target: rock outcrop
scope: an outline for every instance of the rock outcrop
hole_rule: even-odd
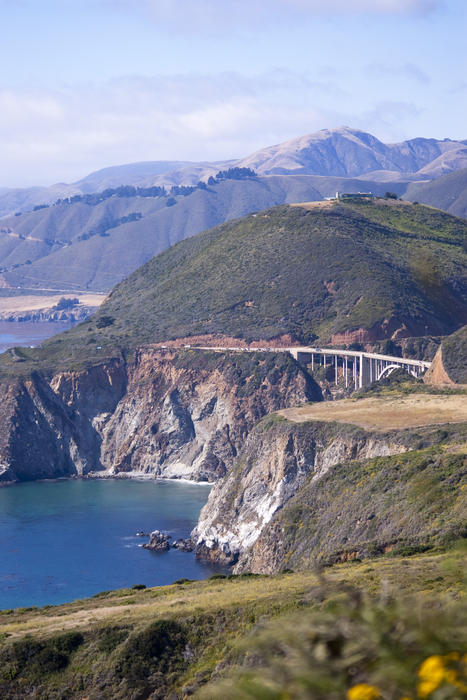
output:
[[[159,531],[160,530],[156,530],[150,533],[149,540],[147,543],[143,544],[143,548],[153,551],[161,552],[164,551],[168,551],[170,547],[170,536]]]
[[[142,473],[163,477],[213,481],[223,476],[234,461],[246,437],[256,422],[268,412],[320,398],[320,390],[303,368],[287,355],[267,355],[165,350],[147,348],[136,352],[132,360],[114,359],[85,370],[66,371],[50,376],[36,372],[26,378],[3,382],[0,388],[0,482],[89,474],[96,471],[109,474]]]
[[[352,472],[351,465],[368,459],[402,454],[418,445],[437,444],[440,434],[435,430],[412,431],[370,432],[351,425],[317,422],[293,424],[276,416],[267,416],[252,431],[236,463],[227,476],[212,489],[207,503],[201,512],[197,527],[192,534],[198,556],[212,561],[235,565],[234,572],[250,571],[262,573],[273,573],[287,565],[287,533],[301,528],[308,521],[314,500],[321,501],[321,511],[333,514],[327,523],[328,533],[320,531],[317,551],[326,551],[326,540],[339,521],[342,531],[336,539],[336,547],[346,541],[352,542],[352,533],[340,519],[341,512],[333,512],[333,497],[320,494],[320,486],[326,478],[332,483],[334,470],[339,468],[344,474],[339,483],[345,481],[345,468]],[[299,503],[295,509],[291,506],[286,525],[277,526],[279,516],[306,488],[311,494],[308,503]],[[311,515],[311,521],[308,545],[313,540],[316,524]],[[397,518],[393,516],[391,520],[397,531]],[[341,488],[350,492],[349,485],[344,483]],[[368,500],[362,496],[363,506]],[[350,515],[347,522],[354,524]],[[388,486],[392,480],[388,475]]]
[[[464,326],[456,332],[444,339],[436,354],[430,367],[425,376],[425,382],[433,385],[442,384],[455,385],[453,384],[467,385],[467,326]]]

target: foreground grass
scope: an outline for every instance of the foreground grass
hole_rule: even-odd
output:
[[[0,616],[0,693],[7,698],[148,698],[183,697],[203,691],[205,697],[298,697],[344,697],[341,691],[355,680],[367,662],[359,652],[352,662],[358,671],[351,679],[344,667],[324,669],[323,674],[336,679],[336,692],[325,678],[328,696],[318,688],[301,694],[293,690],[296,658],[308,654],[309,640],[320,638],[315,629],[318,624],[323,641],[341,635],[342,628],[355,629],[357,637],[365,632],[371,639],[384,619],[383,629],[396,624],[400,611],[416,593],[419,611],[434,607],[441,614],[460,619],[465,600],[464,559],[462,549],[449,552],[405,558],[382,558],[365,563],[357,562],[337,565],[320,572],[285,573],[274,576],[237,576],[198,582],[183,582],[164,587],[140,590],[126,589],[100,594],[94,598],[54,607],[5,611]],[[458,627],[439,626],[439,640],[413,632],[417,640],[410,664],[420,664],[425,654],[444,652],[447,647],[457,648],[461,644]],[[285,679],[271,677],[266,683],[267,689],[252,695],[257,680],[251,667],[263,666],[262,676],[274,675],[276,651],[270,649],[273,641],[290,649],[293,659]],[[250,666],[247,683],[242,677],[244,665]],[[322,650],[316,657],[314,641],[312,658],[322,658]],[[241,676],[228,680],[233,671]],[[288,656],[282,653],[282,669]],[[223,683],[221,692],[214,683]],[[293,642],[291,632],[299,634]],[[372,655],[379,654],[377,644]],[[358,619],[352,622],[356,610]]]

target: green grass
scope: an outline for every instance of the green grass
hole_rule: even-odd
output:
[[[405,453],[359,461],[349,461],[335,466],[317,481],[312,471],[305,483],[266,526],[254,547],[256,551],[274,551],[274,565],[277,570],[287,567],[306,569],[316,561],[327,563],[355,558],[363,559],[387,552],[406,554],[440,548],[461,537],[467,537],[467,459],[466,452],[467,426],[463,424],[439,428],[407,431],[406,435],[397,434],[391,439],[394,444],[412,443],[412,449]],[[292,431],[301,445],[315,429],[311,424]]]
[[[124,589],[64,605],[24,611],[12,611],[0,616],[0,693],[12,700],[30,696],[50,700],[65,698],[133,699],[150,696],[179,698],[199,692],[205,697],[240,697],[258,683],[272,684],[275,694],[245,695],[249,697],[342,698],[346,687],[360,680],[381,685],[400,683],[399,690],[410,688],[419,665],[428,654],[452,651],[464,643],[463,551],[455,548],[443,554],[419,555],[408,559],[383,557],[364,564],[356,562],[337,565],[325,570],[281,574],[274,576],[238,576],[139,590]],[[292,689],[305,680],[308,694],[301,695]]]
[[[467,318],[467,254],[461,245],[467,231],[466,222],[430,208],[396,203],[390,206],[376,200],[368,204],[346,203],[320,209],[282,206],[223,225],[177,244],[141,267],[115,288],[94,317],[61,335],[44,343],[42,349],[22,351],[27,368],[54,366],[78,367],[129,352],[139,345],[197,334],[216,333],[251,339],[270,339],[287,332],[301,342],[327,342],[333,334],[361,327],[371,328],[390,318],[405,324],[411,335],[444,335],[458,328]],[[1,371],[20,372],[20,363],[8,353],[1,358]]]

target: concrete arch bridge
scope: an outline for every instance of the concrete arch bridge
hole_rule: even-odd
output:
[[[320,366],[325,368],[334,367],[335,384],[339,384],[339,378],[343,378],[346,387],[353,386],[356,390],[388,376],[397,369],[401,369],[418,378],[430,367],[431,362],[410,359],[374,353],[306,346],[282,347],[258,347],[260,348],[219,346],[213,347],[185,346],[200,350],[248,352],[288,352],[300,363],[310,365],[312,370]]]
[[[334,367],[335,381],[337,385],[339,378],[339,374],[343,375],[346,387],[353,384],[355,389],[363,388],[373,382],[378,381],[388,376],[397,369],[402,369],[418,379],[430,367],[431,362],[410,359],[380,354],[330,348],[302,347],[295,347],[287,349],[295,359],[301,363],[311,364],[312,370],[316,364],[326,367],[330,365]]]

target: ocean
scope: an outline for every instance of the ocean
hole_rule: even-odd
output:
[[[98,479],[72,479],[44,482],[29,482],[0,488],[0,609],[58,604],[93,595],[101,591],[141,584],[151,586],[168,584],[179,578],[202,579],[221,569],[197,560],[193,553],[184,553],[174,549],[161,553],[145,550],[140,546],[148,539],[135,536],[138,531],[150,532],[155,529],[170,533],[174,539],[188,537],[209,494],[209,485],[164,480]]]

